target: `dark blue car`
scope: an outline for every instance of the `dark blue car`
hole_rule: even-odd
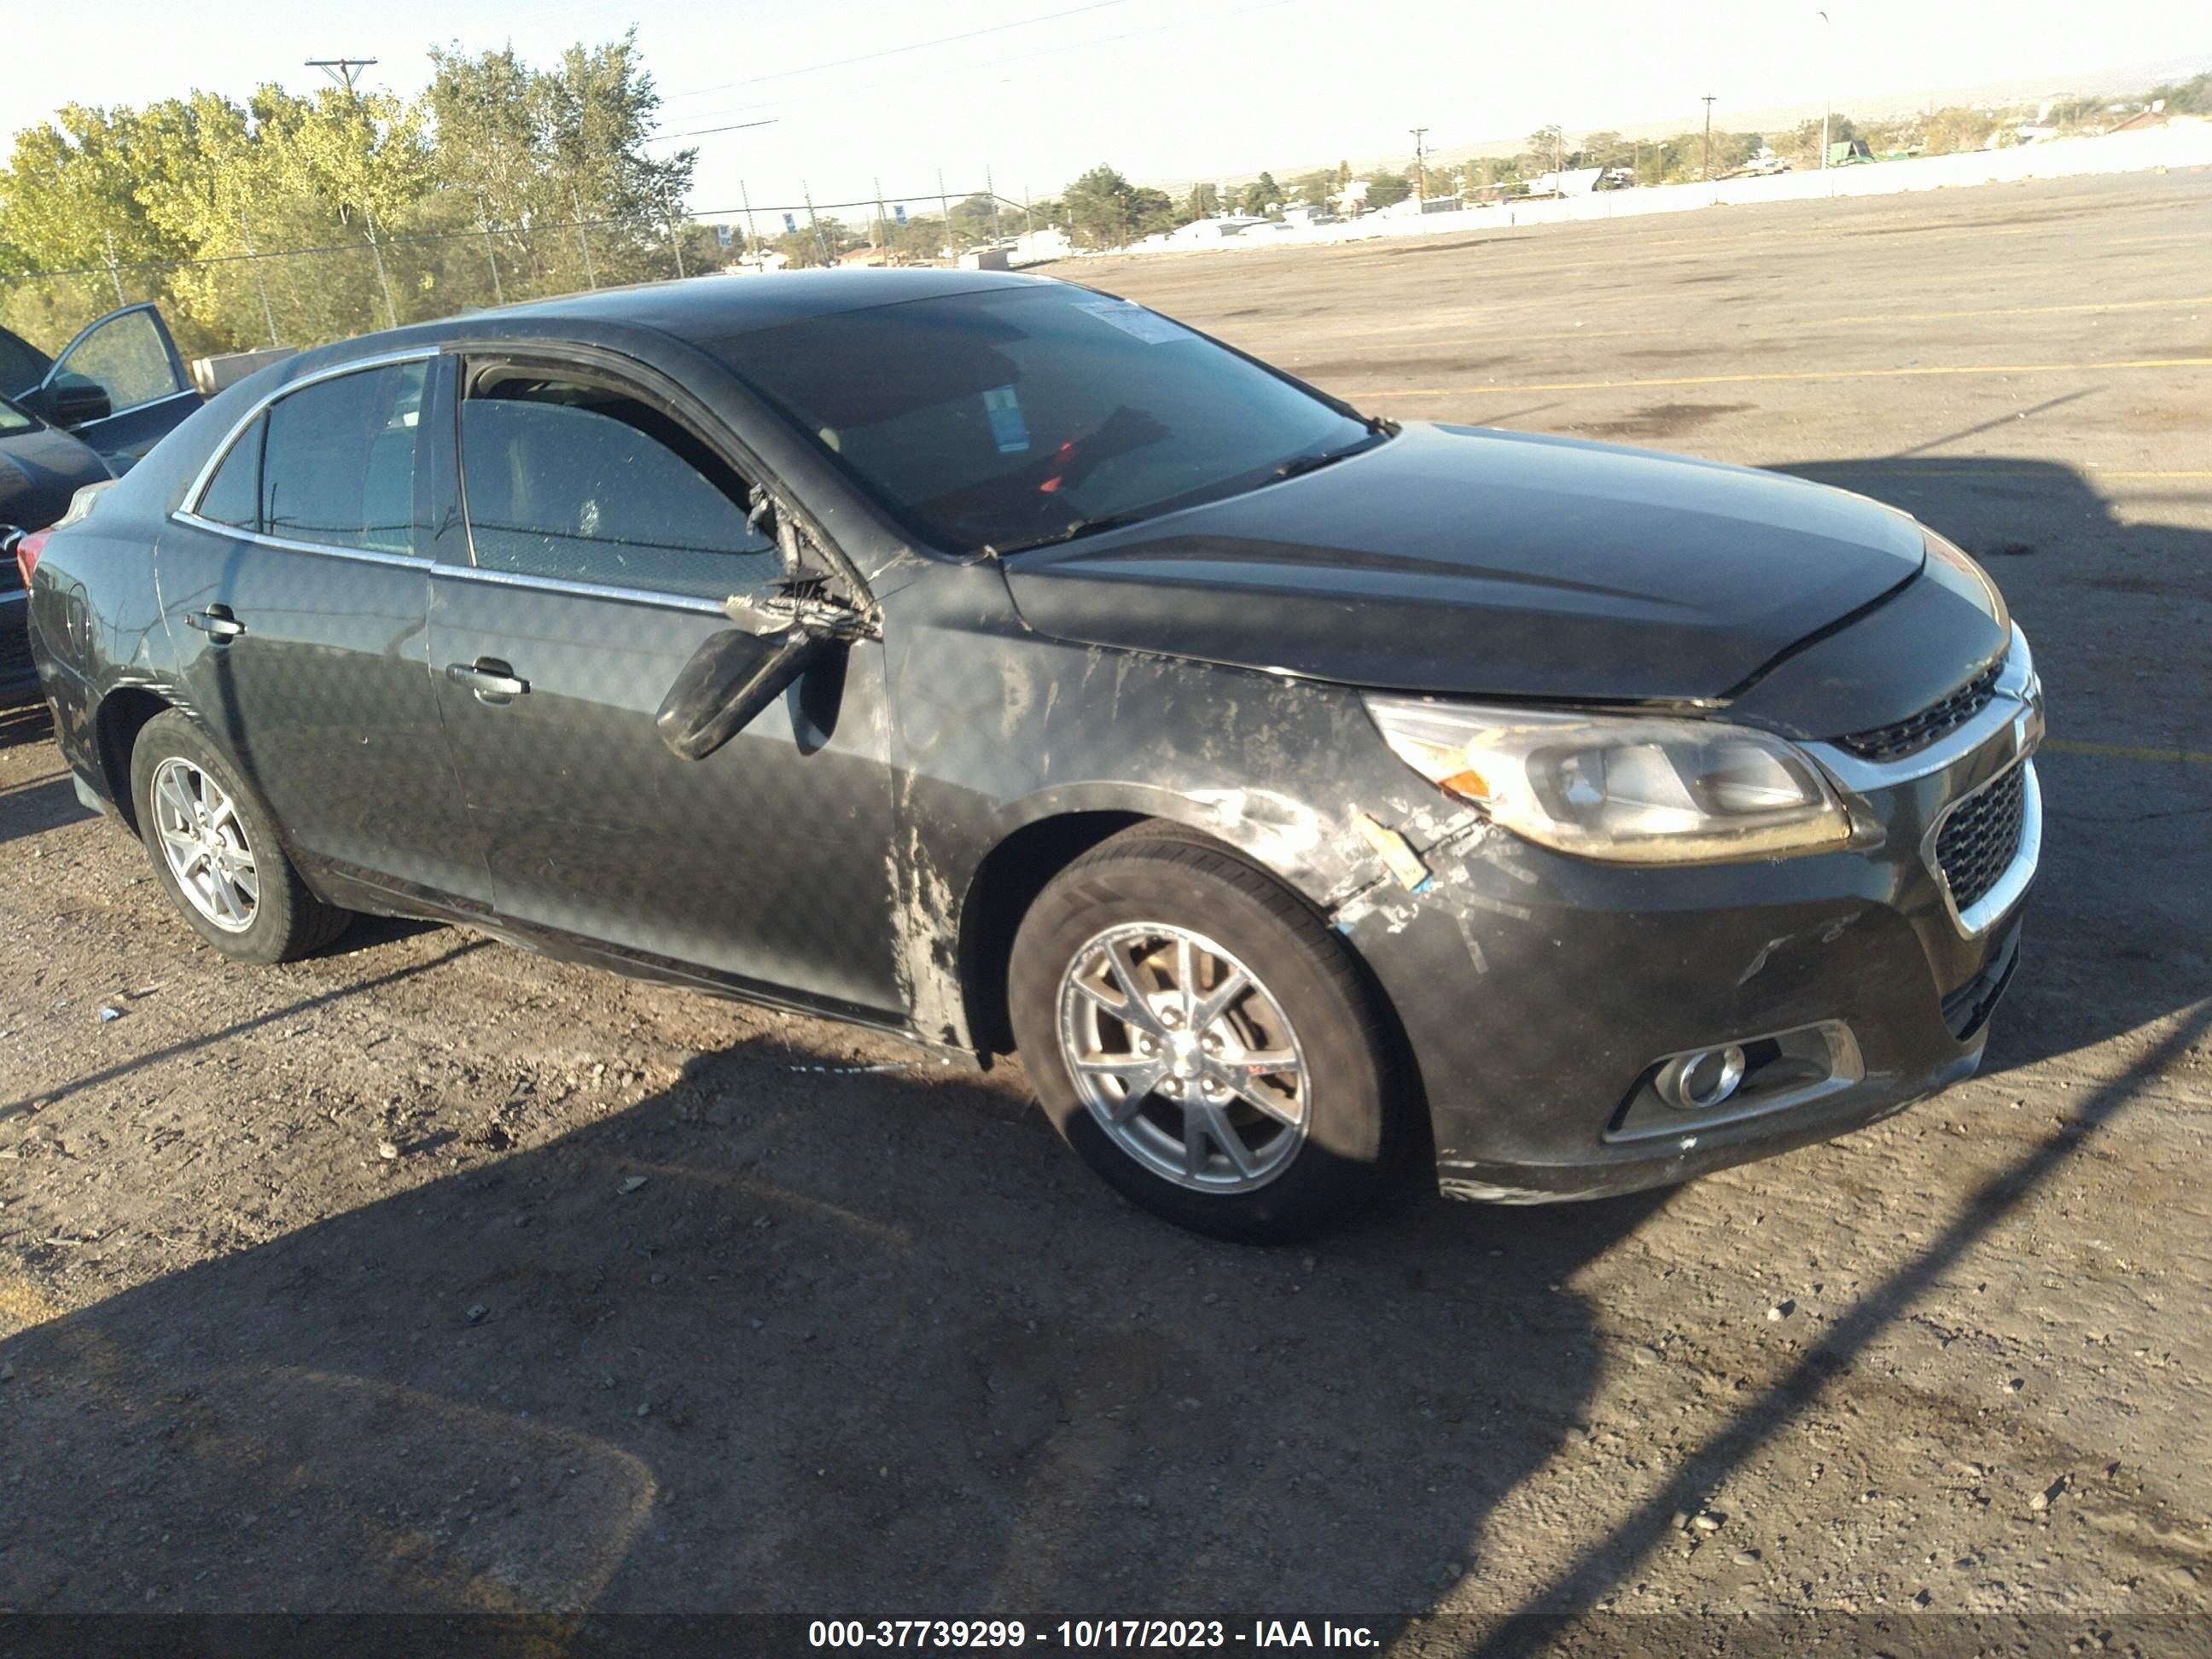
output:
[[[0,556],[12,556],[15,532],[42,528],[61,518],[78,489],[118,476],[201,404],[169,331],[153,305],[140,303],[100,317],[81,331],[57,358],[51,358],[10,331],[0,328]],[[36,690],[22,624],[23,585],[13,556],[0,556],[0,702],[11,701]]]

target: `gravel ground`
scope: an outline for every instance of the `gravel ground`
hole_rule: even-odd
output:
[[[1181,314],[1373,409],[1606,437],[1790,468],[1902,503],[1987,556],[2035,642],[2053,707],[2048,845],[2023,967],[1977,1080],[1847,1139],[1638,1200],[1529,1212],[1412,1201],[1305,1250],[1240,1250],[1182,1236],[1123,1207],[1057,1144],[1010,1071],[962,1076],[875,1037],[551,963],[458,930],[366,923],[324,957],[272,970],[228,965],[167,913],[135,843],[78,808],[38,715],[0,729],[0,1608],[751,1610],[957,1616],[1838,1609],[2075,1644],[2151,1615],[2204,1617],[2212,1551],[2206,1136],[2212,1117],[2212,179],[2202,172],[1759,209],[1419,244],[1080,263],[1062,270]],[[1458,1626],[1414,1624],[1408,1645],[1452,1645]]]

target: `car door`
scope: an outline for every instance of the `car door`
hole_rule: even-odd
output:
[[[185,692],[270,806],[295,853],[339,877],[398,896],[478,912],[489,908],[489,878],[463,813],[428,664],[428,547],[435,502],[452,495],[435,447],[419,441],[432,410],[446,407],[449,364],[427,354],[332,371],[285,389],[243,424],[188,492],[155,552],[156,582]]]
[[[37,414],[66,428],[124,471],[200,406],[204,400],[191,381],[168,329],[154,305],[146,302],[112,312],[88,325],[63,349],[29,400]],[[84,419],[80,413],[91,387],[105,394],[106,412]]]
[[[430,648],[469,814],[487,853],[499,915],[526,927],[574,937],[763,997],[882,1021],[902,1018],[890,930],[890,796],[881,647],[866,641],[839,647],[726,745],[700,761],[678,758],[656,731],[655,713],[700,644],[730,627],[721,600],[775,591],[786,569],[775,540],[748,520],[753,484],[650,383],[549,361],[473,359],[464,368],[457,428],[467,535],[441,540],[433,580]]]

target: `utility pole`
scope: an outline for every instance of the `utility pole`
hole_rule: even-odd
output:
[[[882,245],[888,249],[891,240],[887,208],[881,191],[879,177],[871,179],[874,187],[877,210],[876,228],[880,234]],[[877,243],[877,236],[872,234],[871,240],[872,246]]]
[[[809,216],[811,226],[813,229],[819,255],[825,268],[832,267],[835,263],[821,228],[811,196],[811,186],[802,179],[802,191]]]
[[[1705,106],[1703,174],[1705,181],[1710,181],[1711,117],[1711,106],[1716,100],[1716,95],[1709,94],[1702,96]]]
[[[665,184],[662,190],[665,220],[675,260],[678,278],[682,281],[686,276],[680,241],[672,202]]]
[[[991,169],[987,165],[987,194],[990,203],[993,240],[994,243],[1001,240],[999,211],[999,203]]]
[[[748,246],[747,252],[757,252],[758,240],[748,191],[744,181],[740,179],[741,199],[746,221]]]
[[[356,72],[376,65],[379,60],[373,58],[337,58],[306,60],[303,66],[321,69],[329,76],[334,84],[340,85],[349,95],[356,92]]]
[[[106,262],[114,289],[118,309],[125,304],[120,278],[113,237],[112,231],[104,232],[107,255]]]
[[[941,166],[938,170],[941,210],[943,214],[945,256],[957,259],[958,251],[954,238],[948,199],[945,188]]]
[[[488,262],[495,289],[495,304],[504,306],[503,290],[496,258],[496,248],[483,191],[479,189],[476,193],[481,226],[486,247]]]
[[[1425,125],[1407,130],[1416,140],[1416,202],[1425,201],[1425,134],[1429,130]]]
[[[572,186],[572,204],[575,216],[575,222],[587,277],[587,284],[592,289],[596,290],[596,277],[578,191]]]
[[[254,247],[248,217],[242,210],[240,214],[241,230],[246,249],[252,270],[269,335],[270,346],[273,349],[279,345],[273,319],[273,315],[258,257]]]
[[[1824,173],[1829,164],[1830,131],[1832,114],[1832,90],[1824,90],[1824,108],[1820,167]],[[1822,40],[1825,58],[1832,58],[1832,24],[1826,10],[1820,9],[1815,12],[1823,23]]]
[[[364,208],[363,216],[368,240],[387,313],[387,326],[394,328],[398,326],[392,291],[382,256],[373,214]]]

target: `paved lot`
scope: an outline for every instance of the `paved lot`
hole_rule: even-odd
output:
[[[1797,471],[1901,503],[1986,556],[2035,641],[2053,705],[2048,853],[2023,969],[1978,1080],[1850,1139],[1634,1201],[1526,1212],[1413,1203],[1305,1251],[1239,1251],[1181,1236],[1121,1206],[1060,1149],[1009,1075],[957,1078],[874,1038],[550,964],[459,931],[367,926],[325,957],[272,971],[226,966],[166,915],[135,845],[80,812],[38,720],[9,723],[0,757],[0,1605],[24,1608],[673,1608],[949,1613],[1824,1608],[1990,1615],[2060,1645],[2138,1614],[2206,1612],[2212,1543],[2206,1158],[2212,1055],[2212,178],[2200,173],[1754,210],[1393,246],[1085,263],[1068,273],[1173,310],[1373,409],[1662,445]]]

